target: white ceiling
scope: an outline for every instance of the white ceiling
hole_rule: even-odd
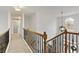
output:
[[[37,11],[38,13],[39,11],[46,12],[54,14],[52,15],[57,17],[61,16],[61,11],[65,12],[64,13],[64,16],[66,16],[79,13],[79,6],[28,6],[30,7],[26,6],[24,9],[24,12],[27,14],[33,13]]]
[[[63,11],[64,12],[64,16],[69,15],[76,14],[74,13],[79,13],[79,6],[25,6],[24,9],[23,9],[25,14],[29,14],[33,13],[37,11],[37,12],[41,11],[45,12],[45,11],[49,13],[52,13],[53,15],[58,17],[61,16],[60,12]],[[12,6],[0,6],[0,11],[5,11],[3,10],[8,11],[13,10]],[[12,11],[13,13],[15,12],[13,11]]]

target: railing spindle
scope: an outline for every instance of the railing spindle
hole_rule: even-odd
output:
[[[56,52],[56,38],[55,40],[55,54]]]
[[[42,40],[42,54],[44,52],[43,49],[44,45],[43,47],[43,38],[41,36]]]
[[[78,35],[76,35],[76,41],[77,51],[76,51],[78,54]]]
[[[59,50],[58,45],[58,38],[57,36],[56,43],[56,50],[57,48],[56,52],[58,53],[58,48]]]
[[[69,36],[69,54],[70,52],[70,48],[71,50],[70,43],[70,33]]]
[[[39,47],[39,36],[38,38],[38,44],[37,42],[38,46],[38,54],[40,52]]]
[[[41,37],[39,37],[40,46],[39,44],[40,48],[40,54],[41,52]]]
[[[63,51],[64,43],[63,39],[64,41],[64,33],[62,36],[62,53]]]
[[[52,40],[52,50],[50,51],[54,52],[54,47],[53,49],[54,44],[54,40]],[[49,49],[51,49],[50,47]]]
[[[61,34],[60,37],[60,54],[61,52],[61,43],[62,39],[61,38]]]
[[[74,35],[72,33],[72,46],[74,46]],[[73,49],[72,48],[72,53],[74,53]]]
[[[55,38],[54,42],[55,40],[54,45],[55,43],[54,50],[56,54],[56,39]]]

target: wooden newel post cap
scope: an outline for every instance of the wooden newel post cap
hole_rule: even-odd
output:
[[[44,39],[45,41],[47,39],[47,35],[45,31],[43,35]]]

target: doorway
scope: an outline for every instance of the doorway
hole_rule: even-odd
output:
[[[11,14],[10,18],[11,16],[10,23],[10,30],[11,38],[13,34],[17,34],[21,36],[23,38],[24,37],[23,32],[24,32],[23,29],[23,23],[24,25],[23,21],[24,23],[23,18],[23,14],[18,14],[14,13],[16,14]]]
[[[20,34],[20,25],[21,21],[19,20],[12,20],[12,34],[16,33]]]

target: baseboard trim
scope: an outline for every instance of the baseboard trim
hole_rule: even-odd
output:
[[[31,53],[33,53],[33,52],[30,48],[29,46],[24,39],[23,40],[28,47]]]

